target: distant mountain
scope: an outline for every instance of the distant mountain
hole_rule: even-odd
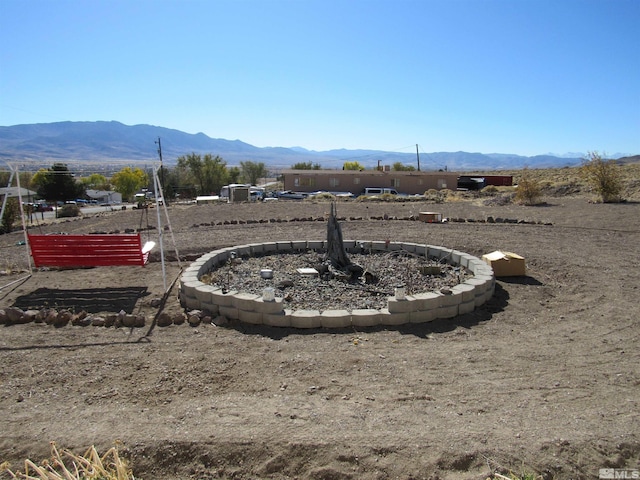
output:
[[[220,155],[229,165],[238,165],[240,161],[264,162],[271,169],[290,168],[294,163],[307,162],[317,163],[323,168],[341,168],[345,161],[356,161],[368,168],[393,164],[397,162],[418,168],[418,156],[414,154],[373,150],[353,150],[341,149],[318,152],[299,147],[257,147],[241,141],[211,138],[202,133],[192,134],[173,129],[149,125],[138,125],[128,126],[116,121],[99,121],[95,122],[63,122],[21,125],[0,127],[0,163],[17,162],[25,160],[46,163],[73,161],[96,162],[107,164],[111,161],[125,161],[135,163],[153,163],[159,161],[157,139],[161,140],[164,164],[175,164],[177,157],[191,153]],[[576,165],[581,162],[580,157],[560,157],[552,155],[543,155],[528,157],[511,154],[455,152],[436,152],[419,154],[420,170],[447,169],[451,171],[468,171],[559,167]]]

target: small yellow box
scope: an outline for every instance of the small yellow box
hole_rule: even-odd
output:
[[[486,263],[491,266],[496,277],[517,276],[522,276],[526,275],[526,269],[524,257],[511,252],[495,251],[482,256],[482,260]]]

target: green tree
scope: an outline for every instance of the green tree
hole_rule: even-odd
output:
[[[241,171],[237,166],[236,168],[235,166],[228,169],[228,182],[231,183],[239,183],[241,175]]]
[[[214,192],[218,192],[228,181],[229,177],[226,166],[226,162],[220,157],[207,154],[203,157],[198,154],[193,153],[178,158],[178,168],[182,170],[192,184],[197,186],[198,193],[203,194],[210,194]]]
[[[83,185],[85,189],[106,190],[110,190],[111,186],[105,176],[100,174],[95,173],[86,177],[82,177],[80,180]]]
[[[142,169],[138,168],[126,167],[113,175],[110,182],[114,185],[115,191],[121,193],[123,198],[127,201],[132,200],[133,195],[142,188],[147,185],[148,181],[147,174]]]
[[[8,171],[0,171],[0,186],[4,187],[8,185],[10,177],[10,172]]]
[[[309,162],[302,162],[296,163],[291,167],[292,169],[303,170],[319,170],[321,169],[321,165],[317,163],[313,164],[310,160]]]
[[[582,175],[588,184],[589,184],[604,203],[620,202],[623,188],[622,177],[619,167],[614,160],[604,160],[598,152],[589,152],[586,158],[584,158],[581,168]]]
[[[176,198],[176,194],[180,191],[180,176],[178,167],[172,169],[162,166],[161,166],[158,172],[158,178],[165,200]]]
[[[38,196],[47,200],[47,201],[62,202],[75,199],[84,195],[84,189],[83,185],[77,182],[72,174],[69,170],[66,164],[56,163],[47,170],[41,169],[32,177],[32,184],[37,187]]]
[[[242,172],[241,177],[248,183],[252,185],[256,185],[259,179],[267,177],[267,171],[264,163],[261,162],[257,163],[250,161],[242,162],[241,160],[240,164],[241,172]]]
[[[13,226],[20,216],[19,203],[18,199],[16,197],[12,197],[7,199],[4,212],[1,221],[0,229],[0,233],[8,233],[13,230]]]
[[[410,165],[405,165],[400,162],[395,162],[392,166],[392,170],[395,171],[415,171],[416,169],[414,166]]]
[[[201,156],[194,153],[192,153],[185,156],[178,157],[177,162],[177,167],[182,173],[183,182],[186,184],[191,184],[198,187],[201,187],[200,179],[202,172],[202,160]]]
[[[210,193],[219,192],[223,186],[227,184],[229,176],[228,173],[226,163],[222,158],[216,155],[214,158],[211,154],[205,154],[203,161],[203,173],[206,183],[204,193]]]
[[[358,162],[357,161],[354,161],[350,162],[345,162],[343,165],[343,170],[348,170],[361,171],[365,170],[365,167]]]

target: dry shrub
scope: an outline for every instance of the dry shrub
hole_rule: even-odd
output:
[[[314,200],[329,201],[334,201],[336,200],[336,196],[328,192],[323,192],[312,196],[307,198]]]
[[[79,456],[65,449],[58,450],[54,442],[51,442],[51,460],[44,460],[39,466],[30,460],[26,460],[24,472],[13,473],[6,464],[1,465],[0,472],[5,471],[14,479],[33,480],[136,480],[126,461],[120,458],[116,447],[112,447],[101,457],[93,446],[87,450],[83,456]]]
[[[443,190],[446,194],[444,200],[447,203],[454,203],[466,201],[475,198],[475,194],[468,191],[459,191]]]
[[[387,193],[384,193],[380,195],[360,195],[356,200],[363,202],[387,202],[402,201],[406,201],[408,197],[401,196]]]
[[[620,201],[623,188],[622,176],[619,168],[615,160],[605,160],[596,152],[590,152],[584,160],[581,168],[581,172],[586,181],[593,189],[603,203],[611,203]]]
[[[71,204],[66,204],[60,208],[58,212],[58,217],[62,218],[69,217],[76,217],[81,215],[81,213],[80,209],[77,205]]]
[[[483,200],[482,204],[486,206],[503,206],[508,205],[512,203],[515,196],[515,192],[508,192],[493,196]]]
[[[566,182],[545,182],[542,186],[542,190],[545,195],[550,196],[559,197],[579,194],[582,190],[582,186],[574,181],[568,181]]]
[[[535,205],[540,203],[542,192],[541,182],[530,175],[528,169],[525,168],[522,173],[521,177],[516,188],[515,200],[519,203],[526,205]]]
[[[424,200],[436,203],[443,203],[446,197],[446,191],[433,189],[426,190],[423,195]]]

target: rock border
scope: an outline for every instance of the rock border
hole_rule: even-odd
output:
[[[359,252],[363,246],[368,251],[381,252],[402,250],[453,265],[465,267],[473,273],[473,277],[451,288],[449,294],[438,292],[422,292],[399,299],[388,297],[386,309],[357,309],[350,312],[346,310],[294,310],[286,309],[282,298],[277,297],[272,301],[263,300],[261,296],[244,292],[226,291],[200,281],[201,276],[223,265],[230,259],[282,253],[300,252],[312,250],[320,253],[326,250],[326,240],[301,240],[258,243],[222,248],[203,255],[193,262],[181,275],[179,285],[179,301],[186,310],[199,310],[211,317],[223,317],[227,320],[234,320],[250,324],[307,329],[312,328],[327,328],[364,327],[383,325],[401,325],[409,323],[422,323],[440,319],[447,319],[471,312],[491,298],[495,290],[495,276],[491,267],[479,258],[463,252],[440,246],[399,242],[345,240],[344,244],[348,253]]]

